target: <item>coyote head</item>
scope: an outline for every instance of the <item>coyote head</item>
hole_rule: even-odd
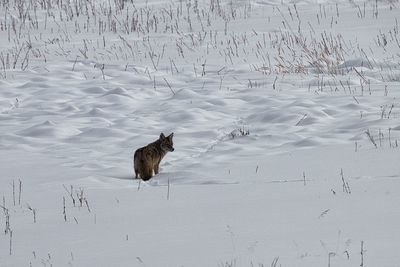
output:
[[[162,133],[161,132],[159,140],[161,141],[161,147],[164,151],[168,152],[172,152],[174,151],[173,144],[173,137],[174,133],[171,133],[169,136],[165,137],[166,136]]]

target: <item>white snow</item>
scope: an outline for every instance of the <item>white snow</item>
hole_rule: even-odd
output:
[[[0,266],[308,266],[399,266],[400,184],[399,148],[400,128],[400,36],[398,22],[400,7],[399,1],[145,1],[13,1],[0,3],[0,228]],[[148,182],[133,180],[132,158],[134,150],[157,139],[161,132],[174,134],[175,151],[167,154],[161,164],[161,171]]]

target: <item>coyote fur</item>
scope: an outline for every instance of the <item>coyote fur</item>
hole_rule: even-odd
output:
[[[134,154],[134,164],[135,178],[137,179],[139,178],[145,181],[149,180],[153,175],[153,170],[156,176],[159,171],[159,165],[164,156],[169,152],[174,151],[173,144],[173,133],[166,137],[163,133],[161,133],[159,139],[143,147],[136,150]]]

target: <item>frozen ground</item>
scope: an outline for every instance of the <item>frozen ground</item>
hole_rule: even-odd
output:
[[[337,1],[333,3],[321,1],[240,1],[228,2],[211,0],[206,2],[188,1],[111,2],[93,1],[13,1],[0,3],[0,175],[0,224],[4,230],[0,237],[0,266],[345,266],[399,266],[400,182],[399,150],[400,124],[400,36],[398,22],[400,7],[399,1]],[[146,183],[133,180],[132,159],[134,150],[155,140],[161,132],[174,132],[175,152],[168,154],[161,164],[161,173]]]

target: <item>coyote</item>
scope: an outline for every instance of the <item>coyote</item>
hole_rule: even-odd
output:
[[[166,153],[174,151],[173,144],[173,133],[166,137],[163,133],[161,133],[159,139],[154,142],[136,150],[134,154],[134,165],[135,177],[136,179],[140,178],[145,181],[149,180],[153,175],[153,169],[156,176],[159,171],[159,165]]]

